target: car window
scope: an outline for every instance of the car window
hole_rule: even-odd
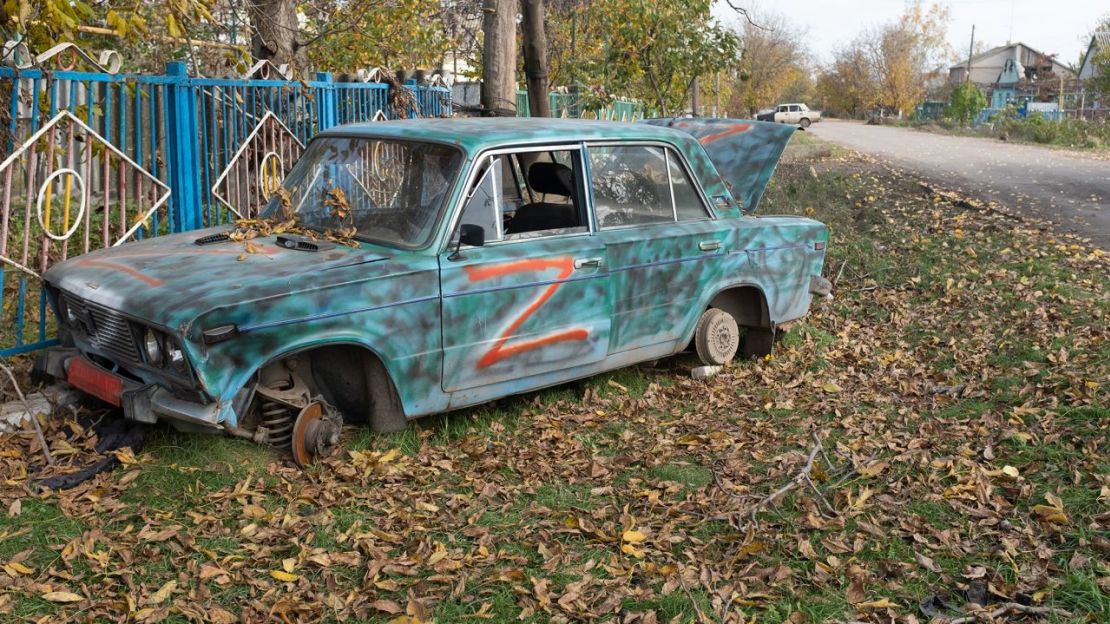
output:
[[[676,216],[679,221],[705,219],[709,216],[699,191],[680,162],[677,154],[671,150],[667,150]]]
[[[669,184],[667,158],[663,148],[651,146],[606,146],[589,148],[592,189],[595,213],[599,227],[606,228],[674,221],[674,213]]]
[[[486,162],[476,182],[471,189],[463,211],[460,223],[479,226],[483,228],[487,240],[499,240],[502,235],[502,228],[503,166],[501,158],[495,158]]]
[[[483,226],[486,242],[526,239],[572,233],[584,233],[589,231],[581,201],[580,177],[581,165],[579,149],[503,154],[487,160],[472,187],[460,223]]]

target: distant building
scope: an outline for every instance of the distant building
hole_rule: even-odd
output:
[[[1074,78],[1074,74],[1067,65],[1059,62],[1051,55],[1045,54],[1021,42],[1017,42],[990,49],[970,58],[970,80],[983,87],[989,87],[995,84],[1006,67],[1008,61],[1012,61],[1013,68],[1023,77],[1033,80],[1038,72],[1043,73],[1049,70],[1058,76],[1062,75],[1066,78]],[[965,60],[949,67],[949,82],[958,84],[967,78],[969,62]]]
[[[985,114],[989,115],[1011,106],[1019,109],[1022,115],[1034,110],[1054,118],[1058,115],[1057,110],[1062,88],[1074,87],[1076,75],[1069,67],[1057,61],[1054,55],[1048,55],[1019,42],[993,48],[954,65],[949,68],[949,84],[960,84],[968,78],[970,69],[970,80],[984,91],[988,104]]]

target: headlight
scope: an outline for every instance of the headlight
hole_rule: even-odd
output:
[[[148,363],[161,367],[163,364],[163,351],[160,337],[156,333],[155,331],[148,328],[144,331],[143,338],[143,344]]]

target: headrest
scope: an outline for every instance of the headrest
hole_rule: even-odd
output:
[[[543,194],[552,194],[567,197],[574,195],[574,180],[573,171],[566,165],[559,163],[539,161],[531,164],[528,170],[528,179],[529,185],[533,190]]]

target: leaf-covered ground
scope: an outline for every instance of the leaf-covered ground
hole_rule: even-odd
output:
[[[0,439],[0,619],[7,621],[402,621],[822,622],[827,621],[909,622],[966,616],[979,604],[1019,603],[1052,609],[1045,621],[1110,622],[1110,300],[1110,258],[987,206],[926,190],[912,180],[802,138],[780,168],[762,210],[815,215],[833,228],[826,276],[837,281],[836,300],[815,302],[811,316],[790,328],[770,359],[739,363],[709,381],[690,380],[691,357],[685,356],[422,422],[401,435],[381,436],[351,429],[343,453],[305,473],[280,456],[244,441],[158,431],[119,469],[66,492],[35,491],[27,477],[42,461],[30,434]],[[86,460],[92,439],[59,417],[47,433],[62,464]],[[800,483],[769,504],[760,501],[796,478]],[[812,471],[798,473],[820,438]]]

